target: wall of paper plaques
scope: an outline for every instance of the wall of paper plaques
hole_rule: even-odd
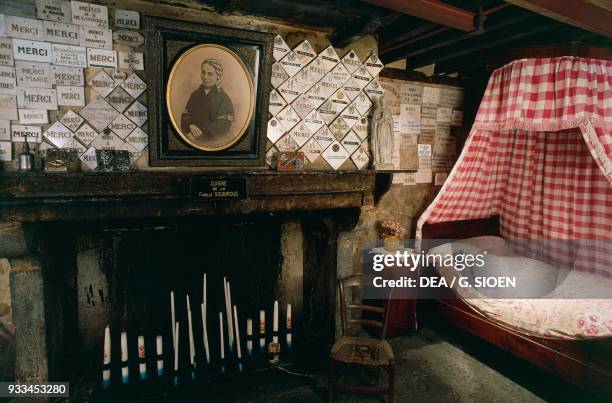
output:
[[[267,131],[268,144],[266,158],[268,165],[275,168],[278,153],[284,151],[300,151],[305,154],[305,169],[323,169],[344,170],[368,168],[370,161],[369,140],[370,114],[374,99],[383,96],[383,89],[377,77],[383,66],[375,52],[362,61],[353,49],[348,49],[341,57],[331,45],[317,52],[307,39],[291,49],[281,36],[277,35],[275,39],[271,82],[273,89],[270,95],[269,109],[270,115]]]
[[[452,132],[453,127],[463,126],[463,118],[464,90],[458,87],[386,78],[381,78],[380,82],[385,91],[384,106],[390,109],[393,116],[394,128],[394,143],[393,166],[398,172],[393,175],[393,184],[413,185],[425,183],[443,184],[457,157],[457,141]],[[414,170],[414,172],[401,172],[405,170]]]
[[[25,137],[35,151],[54,148],[76,149],[84,170],[96,169],[95,149],[111,149],[128,150],[133,164],[145,153],[148,142],[147,131],[146,85],[143,79],[144,66],[142,49],[144,38],[141,31],[141,15],[135,11],[116,9],[111,13],[107,6],[75,1],[51,0],[35,0],[35,18],[27,18],[16,15],[0,14],[0,161],[13,161],[13,168]]]

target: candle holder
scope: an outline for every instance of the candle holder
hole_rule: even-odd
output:
[[[280,354],[281,348],[280,343],[276,342],[270,342],[268,346],[268,352],[270,357],[268,361],[272,364],[278,364],[280,360]]]

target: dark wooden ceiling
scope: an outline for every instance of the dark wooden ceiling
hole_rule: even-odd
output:
[[[485,73],[488,62],[513,49],[529,46],[556,43],[577,42],[601,46],[612,47],[611,34],[597,29],[597,18],[602,19],[600,13],[608,13],[612,21],[612,7],[601,4],[601,0],[572,0],[573,7],[565,17],[543,9],[549,3],[555,4],[549,0],[472,0],[312,0],[306,1],[274,0],[200,0],[218,11],[229,14],[254,15],[328,31],[335,47],[343,47],[368,34],[374,34],[379,39],[379,56],[384,63],[406,59],[406,71],[435,64],[434,73],[442,75],[458,73],[460,77],[481,76]],[[473,29],[460,25],[466,12],[474,17]],[[453,24],[463,29],[451,28]],[[392,9],[404,9],[404,13]],[[423,19],[413,15],[420,14]],[[457,19],[452,19],[455,12]]]

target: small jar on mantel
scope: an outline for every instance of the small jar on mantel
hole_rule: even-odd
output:
[[[400,223],[392,221],[383,221],[382,226],[382,236],[385,250],[390,252],[394,252],[403,248],[401,236],[405,231],[405,227],[402,227]]]

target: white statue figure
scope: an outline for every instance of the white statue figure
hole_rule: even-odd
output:
[[[393,169],[392,159],[394,146],[393,125],[393,121],[391,112],[388,108],[384,108],[382,97],[377,97],[373,99],[375,106],[372,119],[372,129],[371,142],[373,157],[373,167],[377,170]]]

